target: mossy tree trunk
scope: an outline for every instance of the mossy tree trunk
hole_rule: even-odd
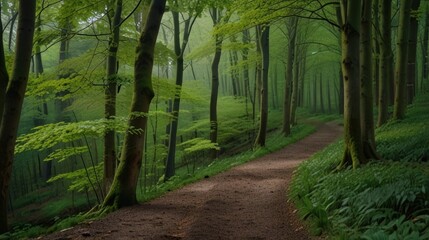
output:
[[[372,43],[372,13],[371,9],[372,5],[372,0],[363,0],[361,26],[360,53],[360,64],[361,92],[360,96],[361,124],[361,129],[363,149],[364,154],[367,159],[380,159],[376,152],[373,107],[373,83],[372,79],[373,75],[373,64],[372,62],[373,52],[371,47]]]
[[[4,233],[8,231],[7,211],[7,204],[10,180],[14,155],[15,143],[17,137],[18,129],[24,97],[29,75],[35,25],[35,21],[36,1],[31,1],[19,0],[19,10],[18,23],[14,64],[10,81],[7,85],[2,84],[1,87],[6,87],[0,90],[5,93],[1,103],[3,111],[1,116],[0,137],[0,227],[0,234]],[[1,47],[0,54],[3,52],[3,42],[0,42]],[[6,76],[8,72],[3,72],[3,69],[0,69],[2,75]],[[0,68],[6,66],[2,63]],[[2,78],[2,82],[7,80]]]
[[[360,64],[359,57],[360,35],[361,7],[361,0],[341,0],[341,13],[343,25],[341,27],[342,51],[342,66],[344,86],[344,136],[345,148],[343,157],[338,167],[340,169],[351,165],[355,169],[361,164],[367,161],[363,153],[360,122],[360,111],[356,110],[360,108],[360,90],[360,76],[359,72]]]
[[[408,52],[408,44],[410,29],[409,30],[410,25],[411,7],[412,0],[400,0],[400,11],[398,31],[397,48],[397,55],[395,69],[395,95],[394,108],[393,119],[401,119],[405,118],[407,103],[407,74]]]
[[[148,13],[147,22],[142,31],[136,51],[136,56],[134,74],[134,90],[131,108],[131,115],[128,123],[129,129],[126,133],[122,149],[121,157],[111,188],[104,201],[101,208],[102,211],[108,211],[137,203],[136,194],[137,183],[142,163],[142,158],[145,139],[145,133],[147,125],[147,115],[149,111],[149,106],[154,94],[152,83],[152,73],[154,57],[154,50],[162,18],[165,8],[166,0],[152,0]],[[131,129],[139,129],[143,131],[137,134]]]
[[[380,126],[387,122],[388,118],[389,95],[391,79],[392,79],[393,59],[393,55],[391,45],[391,4],[392,4],[390,0],[379,0],[380,27],[381,37],[379,41],[380,50],[379,75],[379,82],[378,105],[378,115],[377,126]]]
[[[268,87],[269,65],[269,38],[270,26],[267,24],[262,27],[260,42],[261,49],[262,55],[262,84],[260,94],[261,103],[260,114],[260,118],[259,129],[257,137],[256,136],[255,146],[261,146],[261,147],[265,146],[268,120],[268,101],[269,103],[268,94]]]
[[[109,41],[106,72],[107,78],[107,83],[105,87],[105,97],[104,114],[106,119],[113,119],[116,115],[117,79],[118,64],[117,55],[119,44],[120,28],[122,9],[122,0],[111,1],[116,4],[109,11],[109,17],[111,20],[111,35]],[[115,141],[116,135],[114,130],[106,130],[104,137],[104,192],[106,193],[109,189],[113,181],[116,168],[116,145]]]

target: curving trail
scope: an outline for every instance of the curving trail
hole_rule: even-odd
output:
[[[311,238],[299,220],[291,203],[288,203],[286,192],[294,169],[298,164],[337,139],[341,134],[342,128],[334,123],[319,124],[317,131],[308,137],[279,151],[234,168],[228,171],[166,194],[158,199],[133,207],[123,209],[110,214],[104,219],[90,223],[85,223],[68,230],[43,237],[40,239],[178,239],[297,239],[301,240]]]

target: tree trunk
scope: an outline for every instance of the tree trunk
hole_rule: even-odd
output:
[[[427,89],[427,84],[429,69],[429,64],[428,66],[429,60],[429,53],[428,49],[429,39],[429,3],[426,3],[425,8],[425,20],[423,37],[422,50],[422,78],[420,86],[420,90],[422,90],[422,91]]]
[[[417,52],[418,30],[419,25],[418,18],[417,14],[412,14],[410,18],[409,29],[408,55],[407,78],[407,103],[412,104],[414,97],[416,93],[416,68]],[[411,11],[414,13],[418,11],[420,4],[420,0],[412,0]]]
[[[342,63],[340,63],[339,78],[339,95],[338,93],[339,102],[338,106],[339,108],[339,113],[340,115],[344,114],[344,85],[342,67]],[[341,9],[342,8],[338,7],[336,9],[336,15],[339,26],[343,26],[343,20],[341,14]],[[342,48],[342,45],[341,38],[340,36],[339,41],[340,48]]]
[[[6,91],[8,85],[9,79],[9,75],[7,70],[5,58],[5,54],[3,42],[3,34],[0,34],[0,116],[2,116],[4,107],[4,103]],[[1,18],[1,8],[0,11],[0,29],[3,29]],[[0,124],[1,126],[1,121],[2,119],[0,117]]]
[[[106,119],[113,119],[116,115],[116,107],[117,83],[117,74],[118,68],[117,59],[117,55],[119,44],[120,28],[122,9],[122,0],[116,0],[115,6],[110,9],[109,17],[113,20],[111,28],[112,33],[109,40],[109,44],[107,60],[106,74],[107,84],[105,87],[105,99],[104,114]],[[115,138],[116,134],[114,130],[106,130],[104,137],[104,187],[104,192],[107,193],[113,181],[116,168],[116,147]]]
[[[320,73],[319,84],[319,91],[320,97],[319,95],[320,101],[320,109],[322,113],[325,113],[324,101],[323,92],[323,78],[322,73]]]
[[[216,34],[215,37],[215,54],[212,63],[211,67],[212,75],[211,94],[210,103],[210,139],[212,143],[217,143],[218,131],[217,108],[218,95],[219,83],[219,65],[221,57],[222,49],[222,37]],[[214,26],[217,26],[220,20],[220,12],[217,8],[213,8],[211,14]],[[213,159],[217,158],[218,154],[218,150],[214,149],[212,152],[212,157]]]
[[[405,118],[406,109],[407,103],[407,90],[406,86],[407,80],[407,74],[408,52],[408,44],[410,29],[409,30],[410,25],[411,7],[412,0],[401,0],[400,13],[398,32],[397,52],[397,56],[395,70],[395,81],[396,85],[395,92],[395,98],[394,111],[393,115],[394,119],[401,119]]]
[[[260,43],[262,55],[262,86],[260,94],[261,94],[260,122],[258,134],[256,138],[255,145],[258,146],[264,147],[266,142],[266,138],[268,119],[268,84],[269,62],[269,36],[270,26],[266,25],[262,27]]]
[[[134,73],[134,89],[130,119],[128,123],[129,128],[138,129],[146,131],[147,123],[147,114],[149,110],[150,103],[154,95],[152,84],[152,74],[154,55],[154,49],[162,18],[165,8],[166,0],[152,0],[149,10],[146,24],[140,37],[136,52],[136,57]],[[143,149],[145,141],[145,133],[141,132],[138,134],[127,131],[125,137],[122,149],[121,159],[111,187],[102,205],[102,211],[108,211],[137,203],[136,195],[136,191],[138,179],[142,162]]]
[[[380,29],[379,16],[379,0],[373,0],[372,3],[372,17],[373,21],[372,28],[372,33],[373,58],[373,65],[372,70],[373,74],[372,79],[373,83],[375,83],[374,96],[374,102],[376,106],[378,106],[379,92],[379,73],[380,67],[379,69],[380,56],[379,33]]]
[[[341,0],[341,13],[343,21],[341,34],[342,44],[342,65],[344,84],[344,95],[345,99],[344,108],[344,137],[345,149],[343,157],[338,167],[340,169],[352,165],[355,169],[361,164],[366,162],[363,152],[360,125],[360,111],[356,111],[360,105],[359,91],[356,90],[360,88],[359,65],[359,50],[360,40],[359,33],[361,17],[361,0]]]
[[[371,10],[372,4],[371,0],[363,0],[361,25],[360,54],[360,61],[361,95],[360,103],[361,119],[361,130],[363,149],[364,154],[367,159],[379,159],[378,155],[376,151],[374,125],[373,102],[373,85],[372,76],[373,78],[372,69],[372,50],[371,46],[372,38],[372,29],[371,25],[372,21],[372,15]]]
[[[391,45],[391,0],[379,0],[380,27],[381,37],[379,42],[380,46],[379,81],[378,117],[377,126],[380,126],[387,122],[388,118],[389,94],[390,89],[389,84],[391,82],[392,74],[391,76],[393,65],[392,67],[393,55]]]
[[[297,19],[293,22],[294,26],[294,27],[293,31],[296,33],[293,34],[295,39],[294,44],[292,47],[294,48],[294,58],[293,62],[294,66],[292,77],[293,77],[292,84],[291,106],[290,115],[290,122],[293,126],[297,124],[296,117],[296,111],[298,104],[298,99],[299,79],[299,69],[298,52],[296,44],[297,33],[298,23],[298,18],[296,17],[292,17]]]
[[[2,89],[5,93],[4,102],[0,103],[3,107],[3,111],[0,129],[0,217],[0,234],[8,232],[7,211],[8,189],[11,176],[15,145],[24,97],[28,79],[31,60],[35,21],[36,1],[29,1],[19,0],[19,7],[18,26],[16,43],[15,58],[10,82],[6,90]]]
[[[293,63],[295,54],[296,38],[296,31],[298,19],[297,17],[291,17],[287,25],[289,41],[288,47],[287,66],[286,64],[285,79],[284,99],[283,112],[283,126],[282,131],[285,136],[289,136],[291,132],[290,126],[291,116],[291,96],[292,92],[293,70]]]
[[[184,58],[183,54],[189,39],[191,28],[191,20],[192,16],[185,20],[185,24],[183,34],[182,47],[180,41],[180,30],[179,13],[176,11],[172,11],[174,28],[174,48],[176,56],[176,88],[175,97],[173,101],[172,116],[170,132],[169,140],[169,144],[166,167],[165,174],[165,181],[166,181],[175,175],[175,165],[176,145],[179,115],[181,95],[181,90],[183,82]],[[176,6],[178,4],[176,0],[175,2]]]

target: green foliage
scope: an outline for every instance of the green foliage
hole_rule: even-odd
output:
[[[31,150],[36,150],[40,151],[51,148],[60,143],[66,143],[78,140],[85,136],[88,137],[99,137],[103,136],[105,131],[110,129],[114,129],[119,132],[131,131],[134,134],[142,134],[142,129],[127,129],[126,119],[121,118],[119,119],[102,119],[89,121],[75,122],[67,123],[63,122],[48,124],[41,126],[35,127],[31,133],[21,135],[17,140],[17,145],[15,151],[16,154]],[[64,154],[66,152],[70,153],[70,151],[65,150]],[[80,150],[76,152],[82,152]]]
[[[424,125],[427,120],[427,104],[419,100],[409,112],[411,117],[401,122],[392,122],[377,131],[377,139],[381,156],[391,156],[390,150],[399,155],[394,158],[398,162],[385,160],[371,163],[354,170],[335,171],[335,166],[342,157],[343,149],[343,141],[335,143],[301,164],[295,173],[289,191],[304,218],[308,218],[316,233],[326,232],[331,235],[345,239],[429,239],[429,233],[429,166],[425,163],[415,163],[421,159],[422,153],[428,149],[428,136],[420,133],[426,131]],[[414,141],[414,136],[425,145],[425,147]],[[413,142],[416,146],[410,146],[407,141]]]
[[[197,138],[193,138],[193,139],[186,141],[180,144],[178,144],[179,147],[183,147],[185,153],[191,153],[208,150],[214,149],[215,150],[220,150],[220,149],[217,143],[213,143],[209,140],[207,139]]]
[[[89,169],[85,168],[79,169],[74,171],[56,175],[48,180],[48,183],[64,179],[70,182],[69,188],[68,186],[68,191],[84,192],[94,188],[94,184],[97,184],[103,174],[103,162],[92,168]]]

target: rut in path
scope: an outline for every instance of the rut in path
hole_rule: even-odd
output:
[[[186,239],[305,239],[311,238],[298,219],[292,205],[287,202],[286,192],[294,169],[298,164],[337,139],[341,134],[341,127],[334,123],[320,124],[315,133],[304,139],[281,150],[232,169],[228,171],[166,194],[158,199],[136,206],[119,210],[100,220],[89,223],[85,223],[68,230],[43,237],[42,239]]]

